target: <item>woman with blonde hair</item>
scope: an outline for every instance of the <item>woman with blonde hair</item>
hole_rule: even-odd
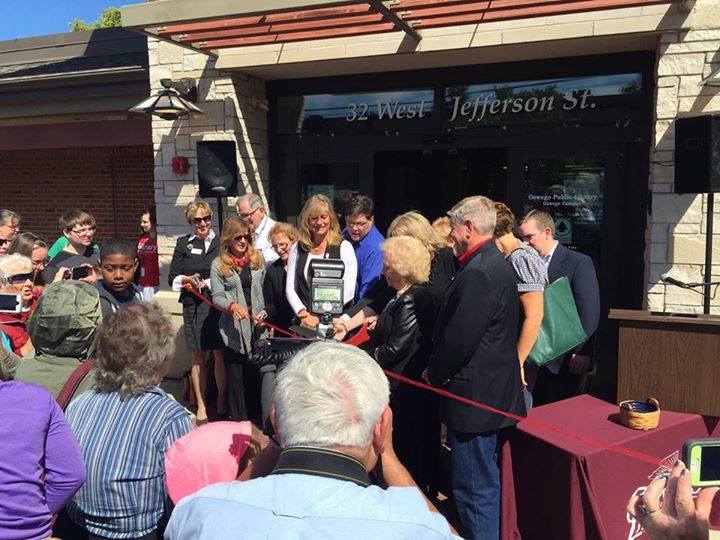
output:
[[[442,240],[443,240],[446,247],[452,248],[453,244],[449,236],[452,229],[450,218],[447,216],[443,216],[435,219],[431,224],[433,228]]]
[[[398,216],[393,220],[388,228],[388,237],[409,236],[418,239],[428,252],[431,258],[429,277],[425,285],[433,296],[438,305],[445,291],[450,284],[457,268],[457,263],[451,248],[448,248],[426,218],[417,211],[410,211]],[[366,321],[371,329],[377,320],[376,315],[382,312],[393,296],[394,292],[385,279],[381,279],[357,304],[347,311],[348,316],[343,319],[336,319],[334,323],[335,332],[338,337],[343,338],[347,332],[359,327]]]
[[[432,348],[432,335],[435,319],[436,303],[429,289],[424,285],[430,277],[431,255],[421,240],[408,236],[393,236],[382,243],[383,261],[383,273],[394,295],[380,315],[373,333],[369,351],[381,367],[422,383],[422,373],[427,367]],[[399,383],[394,379],[390,379],[391,393],[390,405],[393,411],[393,445],[402,463],[406,466],[422,491],[426,491],[430,485],[439,450],[439,426],[435,412],[433,395],[409,385]]]
[[[173,291],[180,293],[179,301],[183,306],[184,333],[187,348],[192,352],[191,378],[197,406],[197,422],[202,425],[208,421],[205,397],[207,382],[207,371],[206,362],[209,350],[214,352],[214,374],[218,390],[217,409],[219,416],[225,413],[225,372],[222,354],[222,342],[218,329],[219,313],[184,287],[189,287],[197,294],[210,298],[209,280],[211,263],[219,255],[220,249],[219,239],[212,228],[213,211],[206,201],[193,201],[188,204],[185,210],[185,218],[193,229],[191,233],[178,238],[171,262],[168,281]]]
[[[221,336],[224,343],[224,356],[226,368],[228,401],[229,410],[232,420],[247,420],[258,414],[259,378],[247,362],[257,338],[252,318],[265,319],[266,315],[263,288],[266,270],[262,254],[252,245],[252,234],[248,225],[240,217],[232,216],[225,221],[220,241],[220,255],[212,262],[210,276],[213,303],[232,314],[222,313],[219,323]],[[246,400],[246,392],[251,399]]]
[[[352,245],[342,238],[339,222],[331,201],[325,195],[319,194],[311,196],[304,206],[298,219],[298,240],[291,250],[288,259],[286,293],[287,299],[302,327],[315,328],[318,323],[318,318],[309,312],[310,296],[309,268],[311,260],[320,258],[341,259],[345,265],[343,280],[344,287],[343,300],[346,305],[354,299],[357,274],[357,263]]]

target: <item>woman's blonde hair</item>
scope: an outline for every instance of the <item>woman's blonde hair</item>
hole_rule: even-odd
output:
[[[211,217],[213,215],[213,211],[210,205],[205,201],[201,200],[199,201],[193,201],[189,203],[186,207],[185,212],[185,216],[188,223],[192,224],[192,220],[195,216],[198,210],[202,209],[206,210]]]
[[[261,267],[264,263],[262,255],[252,244],[252,234],[248,225],[240,218],[236,216],[231,216],[225,221],[220,239],[221,249],[219,271],[225,277],[230,275],[235,267],[230,250],[231,243],[236,236],[248,236],[246,256],[250,263],[250,268],[255,270]]]
[[[331,220],[330,229],[327,236],[327,241],[328,245],[340,245],[343,239],[341,233],[340,225],[332,203],[329,198],[321,194],[317,194],[309,198],[305,204],[298,218],[298,242],[302,245],[304,249],[309,250],[312,244],[312,240],[309,225],[310,218],[328,214]]]
[[[432,222],[432,226],[440,238],[444,243],[447,247],[452,247],[453,244],[449,237],[452,227],[451,222],[449,217],[445,216],[436,219]]]
[[[100,391],[106,393],[117,391],[123,399],[137,395],[157,383],[158,377],[157,369],[174,351],[174,333],[170,317],[156,304],[150,304],[143,302],[133,302],[113,313],[102,322],[98,330],[94,345],[94,356],[96,360],[96,371],[95,376],[97,387]]]
[[[383,254],[383,263],[385,267],[395,272],[401,276],[407,279],[414,284],[424,283],[428,281],[430,272],[432,255],[424,243],[418,239],[410,236],[394,236],[385,240],[381,246]]]
[[[270,231],[268,235],[268,238],[272,239],[273,236],[279,234],[284,234],[294,244],[298,239],[299,234],[297,229],[292,225],[288,223],[282,222],[277,222]]]
[[[388,228],[388,237],[403,236],[410,236],[417,239],[423,243],[433,258],[437,251],[447,245],[440,237],[427,219],[423,215],[416,211],[410,211],[398,216],[393,220]]]

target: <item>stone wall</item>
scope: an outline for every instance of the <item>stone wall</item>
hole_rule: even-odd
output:
[[[187,117],[174,121],[166,121],[153,116],[152,130],[155,165],[155,198],[157,206],[159,249],[162,267],[165,272],[177,238],[191,230],[184,217],[184,206],[198,197],[197,159],[196,142],[206,140],[232,140],[236,142],[239,173],[239,189],[258,193],[265,197],[268,180],[267,125],[267,106],[264,81],[235,72],[226,72],[215,69],[215,60],[211,57],[162,41],[148,38],[151,93],[161,89],[160,80],[166,77],[176,81],[187,76],[196,81],[198,94],[197,104],[206,114]],[[179,175],[172,172],[172,159],[175,155],[188,157],[189,169],[187,174]],[[226,218],[233,209],[236,199],[231,197],[227,199]],[[164,278],[161,285],[166,285]]]
[[[675,118],[720,112],[720,88],[700,85],[701,81],[720,68],[720,3],[715,0],[698,0],[693,9],[693,30],[663,33],[660,39],[656,67],[656,91],[654,143],[650,158],[650,188],[652,192],[652,213],[649,217],[646,254],[647,284],[647,308],[653,311],[683,312],[692,313],[702,312],[703,297],[695,292],[660,283],[660,275],[666,272],[682,281],[703,281],[704,274],[707,195],[674,194]],[[720,195],[715,195],[713,278],[720,279]],[[712,312],[720,315],[720,295],[712,302]]]

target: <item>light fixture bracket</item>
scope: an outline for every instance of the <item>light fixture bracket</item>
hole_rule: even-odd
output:
[[[166,78],[163,79],[160,79],[160,83],[163,88],[175,90],[177,92],[186,99],[194,103],[197,103],[197,87],[193,78],[183,78],[177,81]]]

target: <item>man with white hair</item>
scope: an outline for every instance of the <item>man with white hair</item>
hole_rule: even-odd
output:
[[[379,365],[366,353],[354,347],[334,342],[322,342],[312,345],[295,355],[279,373],[274,392],[271,419],[283,450],[270,476],[249,481],[214,484],[184,499],[175,507],[164,537],[172,540],[275,539],[326,538],[389,540],[456,538],[447,522],[423,496],[395,454],[392,445],[392,413],[389,407],[389,384]],[[368,474],[379,462],[387,489],[372,485]]]
[[[515,415],[526,415],[516,346],[519,320],[519,304],[514,273],[492,240],[497,217],[493,201],[485,197],[477,196],[463,199],[448,212],[452,227],[450,235],[460,266],[455,278],[443,296],[435,326],[432,354],[426,375],[431,384],[442,387],[455,394]],[[514,425],[516,420],[472,406],[445,397],[441,403],[441,419],[448,427],[447,441],[451,447],[452,489],[465,538],[496,540],[499,536],[500,492],[500,474],[497,462],[498,438],[501,429]]]
[[[253,193],[249,193],[238,198],[236,207],[238,216],[248,225],[253,234],[253,246],[262,253],[264,259],[267,267],[280,257],[272,247],[269,234],[276,222],[272,219],[267,214],[262,198],[258,195]]]

